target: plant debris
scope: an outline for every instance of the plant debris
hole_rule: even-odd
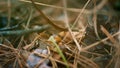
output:
[[[115,1],[109,0],[0,0],[0,68],[120,68],[120,62],[119,64],[120,58],[120,25],[120,0],[113,0]]]

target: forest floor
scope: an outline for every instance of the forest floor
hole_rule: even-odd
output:
[[[0,0],[0,68],[120,68],[120,62],[119,64],[120,58],[120,0],[66,0],[15,0]]]

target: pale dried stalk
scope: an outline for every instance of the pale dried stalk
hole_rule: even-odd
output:
[[[42,3],[35,2],[35,4],[48,7],[55,8],[63,10],[66,9],[64,7],[56,6]],[[96,6],[98,12],[107,2],[107,0],[102,0],[100,4]],[[67,11],[76,12],[81,12],[82,10],[83,9],[71,8],[66,8]],[[94,8],[90,10],[84,9],[84,12],[81,13],[90,14],[94,12],[93,10],[96,8]],[[31,3],[31,1],[21,0],[18,1],[29,3]],[[108,12],[101,11],[100,15],[101,14],[104,12],[106,14],[108,14]]]
[[[101,29],[107,36],[113,44],[116,44],[117,42],[106,29],[102,26],[101,25]]]
[[[99,41],[87,46],[87,47],[81,49],[84,50],[82,51],[87,50],[98,45],[99,44],[109,39],[108,37],[106,38],[105,38]],[[114,34],[111,36],[113,37],[120,34],[120,32],[118,32]]]

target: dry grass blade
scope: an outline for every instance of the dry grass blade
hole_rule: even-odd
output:
[[[23,47],[25,50],[29,50],[34,47],[35,41],[41,37],[39,34],[37,37],[36,35],[36,37],[30,44]]]
[[[80,55],[78,59],[79,60],[82,62],[84,63],[82,64],[87,64],[88,65],[92,68],[99,68],[99,66],[91,60],[81,55]]]
[[[72,55],[73,54],[68,54],[68,53],[66,54],[75,58],[74,61],[76,61],[76,63],[85,68],[99,68],[99,66],[94,62],[90,59],[84,56],[80,55],[76,52],[76,53],[72,51],[74,54]],[[77,66],[73,65],[74,68]],[[75,53],[76,56],[74,56]]]
[[[79,14],[71,28],[70,27],[68,23],[68,21],[66,21],[66,24],[71,35],[75,43],[78,48],[79,51],[81,51],[81,47],[73,34],[71,29],[72,29],[79,19],[83,12],[86,7],[90,1],[90,0],[87,1],[87,2],[80,13]],[[66,16],[67,12],[66,9],[67,9],[66,5],[64,8],[65,8],[64,12]],[[68,20],[67,17],[66,19]]]
[[[11,26],[10,25],[11,17],[11,7],[10,9],[11,5],[11,0],[8,0],[8,22],[7,27]]]
[[[65,9],[64,7],[57,6],[51,5],[46,4],[42,3],[35,2],[35,4],[48,7],[55,8],[63,10]],[[68,11],[77,12],[81,12],[83,10],[81,9],[70,8],[66,8],[66,9]],[[20,1],[24,2],[31,3],[31,1],[21,0]],[[85,13],[92,13],[90,11],[85,9]],[[84,13],[84,12],[83,11],[83,13]]]
[[[52,61],[54,61],[64,65],[69,65],[67,66],[71,67],[74,66],[70,63],[67,63],[67,64],[61,61],[55,59],[48,55],[49,56],[47,56],[40,54],[34,53],[38,55],[36,56],[38,56],[50,59]]]
[[[10,65],[13,66],[13,68],[16,68],[17,66],[19,66],[23,68],[23,67],[26,67],[25,63],[26,64],[26,62],[24,58],[21,54],[20,52],[21,50],[16,49],[12,47],[9,47],[9,46],[2,44],[1,47],[3,51],[1,52],[2,54],[0,55],[0,58],[5,58],[0,60],[1,61],[2,60],[2,62],[5,64],[2,64],[4,66],[4,65],[10,67]],[[12,62],[11,64],[10,62]],[[4,51],[4,52],[3,52]]]
[[[79,19],[79,18],[84,10],[86,6],[87,6],[90,1],[91,0],[87,1],[87,2],[78,16],[71,28],[70,27],[68,22],[67,11],[67,6],[65,0],[64,3],[63,1],[64,5],[65,10],[64,8],[65,19],[66,23],[65,21],[67,28],[68,26],[68,29],[75,43],[78,48],[79,51],[81,51],[81,48],[79,44],[74,35],[75,34],[73,34],[71,29],[72,29]],[[66,33],[66,35],[67,35],[67,34]]]
[[[63,10],[66,9],[64,7],[56,6],[42,3],[35,2],[35,4],[48,7],[53,8],[55,8]],[[102,2],[98,5],[96,7],[98,12],[105,4],[106,4],[107,0],[102,0]],[[76,12],[80,13],[83,9],[71,8],[66,8],[67,11]],[[94,9],[94,8],[90,10],[84,9],[84,12],[81,13],[90,14],[94,12],[93,9],[94,11]],[[102,12],[97,14],[105,14],[109,15],[109,13],[104,11],[100,11]],[[29,3],[31,3],[31,1],[21,0],[18,1]]]
[[[46,58],[43,59],[39,61],[37,65],[36,64],[34,68],[39,68],[39,67],[43,62],[49,58],[49,54],[48,56],[44,55]],[[39,55],[40,56],[38,53],[35,53],[35,55]]]
[[[81,15],[82,17],[82,13],[85,12],[85,9],[91,0],[88,0],[84,6],[81,11],[78,15],[75,21],[74,22],[74,23],[71,28],[72,29],[77,23],[80,18]]]
[[[120,33],[118,37],[119,43],[120,41]],[[117,32],[120,32],[120,20],[119,23],[119,31]]]
[[[0,46],[11,49],[12,50],[16,51],[16,49],[12,47],[6,46],[8,45],[0,44]]]
[[[97,10],[96,11],[100,10],[108,1],[109,0],[102,0],[100,4],[93,8]],[[94,11],[94,10],[93,9],[93,11]]]
[[[66,31],[67,31],[67,28],[61,27],[57,25],[47,16],[39,9],[33,0],[31,0],[31,1],[33,5],[38,11],[47,22],[49,24],[53,26],[59,30]]]
[[[118,3],[117,0],[113,1],[109,0],[13,0],[0,0],[0,54],[0,68],[111,68],[115,67],[116,68],[120,68],[120,62],[119,64],[120,58],[120,23],[118,10],[114,9],[114,3],[110,3],[113,2]],[[119,26],[118,24],[119,21]]]
[[[115,60],[115,68],[119,68],[120,66],[120,62],[119,64],[120,58],[120,52],[119,54],[120,48],[120,44],[116,41],[118,40],[115,40],[107,30],[102,26],[101,25],[101,30],[105,33],[113,44],[114,47],[115,45],[116,49],[115,51],[116,51],[113,59]]]
[[[101,30],[106,34],[111,41],[112,43],[116,44],[117,42],[106,29],[102,26],[101,25]]]
[[[108,37],[106,38],[105,38],[99,41],[87,46],[88,47],[82,48],[83,52],[85,50],[87,50],[98,45],[99,44],[109,39]],[[114,34],[113,33],[112,37],[116,36],[120,34],[120,32],[118,32]]]
[[[99,40],[100,40],[100,36],[98,35],[97,24],[97,12],[96,14],[97,8],[94,9],[93,17],[94,29],[96,35]],[[94,1],[94,5],[96,8],[96,1]]]

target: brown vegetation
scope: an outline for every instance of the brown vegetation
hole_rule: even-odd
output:
[[[120,68],[120,52],[120,19],[120,0],[113,0],[115,1],[109,0],[17,0],[0,0],[0,68]]]

